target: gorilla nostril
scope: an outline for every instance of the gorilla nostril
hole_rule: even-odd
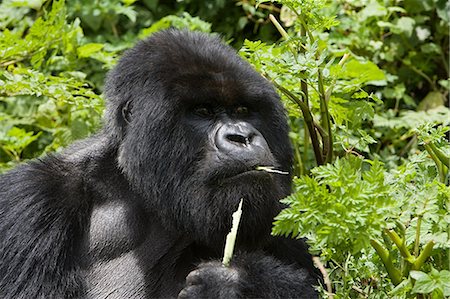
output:
[[[232,142],[244,145],[247,145],[249,142],[249,138],[241,135],[234,134],[230,134],[226,136],[227,139]]]

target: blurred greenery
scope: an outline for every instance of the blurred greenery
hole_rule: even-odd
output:
[[[176,0],[111,0],[99,1],[77,0],[2,0],[0,6],[0,173],[24,161],[61,149],[75,140],[88,136],[100,127],[103,108],[103,81],[107,71],[113,67],[122,52],[154,32],[169,27],[185,28],[219,34],[279,90],[288,112],[295,155],[293,194],[284,200],[288,207],[276,218],[273,233],[294,237],[307,237],[312,253],[319,256],[330,277],[330,283],[319,288],[324,298],[351,298],[450,298],[450,181],[449,110],[449,43],[450,3],[445,0],[282,0],[278,1],[252,0]]]

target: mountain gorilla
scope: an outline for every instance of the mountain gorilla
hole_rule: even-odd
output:
[[[254,297],[281,298],[317,298],[314,287],[317,282],[311,258],[303,241],[270,237],[271,223],[281,208],[279,200],[290,193],[291,176],[255,170],[259,166],[268,166],[291,173],[292,155],[284,109],[273,87],[232,50],[217,39],[203,34],[184,31],[168,30],[155,34],[128,51],[109,75],[106,82],[107,105],[104,128],[95,136],[77,143],[59,154],[54,154],[20,166],[0,178],[0,298],[230,298]],[[226,236],[231,227],[232,214],[243,198],[243,213],[231,267],[225,267],[220,263]]]

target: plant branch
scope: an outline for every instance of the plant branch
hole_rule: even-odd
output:
[[[431,143],[427,143],[428,147],[433,151],[436,156],[446,167],[450,168],[450,157],[447,157],[441,150],[437,148],[435,144]]]
[[[413,71],[425,79],[431,86],[433,90],[437,90],[436,84],[431,80],[431,78],[419,69],[418,69],[410,63],[406,63],[405,60],[402,60],[402,63],[407,66]]]
[[[323,147],[324,163],[328,163],[332,161],[332,148],[333,140],[331,128],[331,121],[328,109],[328,105],[326,97],[326,93],[324,88],[322,72],[319,67],[318,72],[318,83],[319,91],[320,105],[321,121],[321,125],[327,133],[327,146],[325,146],[325,142]]]
[[[420,254],[414,263],[412,268],[415,270],[419,270],[427,259],[431,256],[432,251],[435,244],[435,242],[433,241],[429,241],[425,246]]]
[[[303,77],[300,77],[300,87],[303,94],[302,95],[304,103],[309,107],[309,101],[308,84],[306,78],[302,78],[305,76],[301,76]],[[304,130],[305,140],[304,138],[305,159],[305,161],[308,153],[308,146],[309,142],[308,135],[308,129],[306,125],[305,124]],[[302,37],[306,37],[306,29],[302,24],[300,34]],[[306,52],[306,48],[304,47],[300,47],[300,53],[304,54]],[[305,74],[306,72],[301,70],[301,74]]]
[[[420,237],[420,231],[421,227],[422,215],[419,215],[417,221],[416,232],[415,236],[414,251],[414,256],[417,257],[418,257],[419,253]]]
[[[440,177],[440,181],[444,183],[446,179],[446,170],[445,166],[442,161],[436,154],[436,153],[431,146],[431,143],[427,144],[424,145],[424,146],[426,150],[435,163]]]
[[[406,260],[411,263],[414,263],[415,259],[414,258],[410,253],[406,246],[405,240],[400,237],[395,231],[386,229],[384,231],[389,237],[393,242],[399,250],[400,253],[405,259]]]
[[[325,267],[318,257],[313,257],[313,261],[316,266],[320,271],[324,279],[324,282],[327,288],[327,294],[329,299],[333,299],[334,297],[332,286],[328,273]]]
[[[384,248],[381,243],[380,243],[376,240],[370,240],[370,243],[377,253],[381,259],[386,269],[388,274],[392,281],[394,285],[397,285],[401,283],[402,279],[401,272],[394,266],[390,257],[390,255],[389,251]]]
[[[273,80],[268,77],[279,90],[284,94],[291,100],[299,106],[302,111],[303,117],[308,129],[311,139],[311,141],[316,159],[317,165],[323,165],[323,158],[321,150],[319,146],[319,142],[316,130],[315,129],[313,117],[310,110],[308,106],[291,92],[280,85]]]
[[[326,99],[329,100],[331,96],[332,91],[335,86],[336,79],[333,79],[330,85],[326,91]],[[346,61],[347,61],[350,56],[350,54],[349,53],[345,53],[342,57],[338,63],[339,66],[343,66]]]

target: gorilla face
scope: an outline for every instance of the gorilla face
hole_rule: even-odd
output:
[[[155,34],[125,54],[115,69],[110,73],[107,83],[109,126],[107,130],[119,145],[118,164],[134,189],[146,199],[147,209],[157,211],[166,227],[175,229],[191,236],[199,242],[221,248],[231,224],[231,215],[236,209],[240,199],[244,198],[243,213],[239,235],[242,246],[253,246],[262,240],[261,236],[269,234],[272,220],[280,208],[279,200],[290,192],[290,175],[271,174],[256,170],[256,166],[271,166],[290,172],[292,157],[284,110],[276,93],[271,85],[258,74],[229,47],[221,43],[219,39],[196,33],[181,32],[173,30]]]

